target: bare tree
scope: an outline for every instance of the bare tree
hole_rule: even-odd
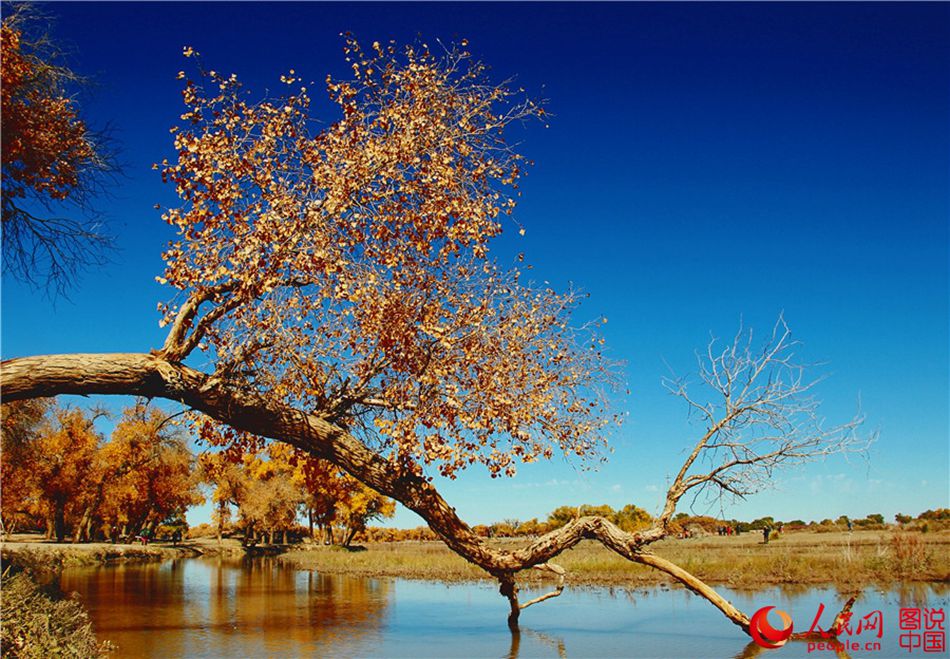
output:
[[[47,31],[49,19],[28,3],[17,3],[2,21],[3,84],[2,89],[2,230],[3,273],[48,291],[64,293],[72,284],[81,270],[104,264],[113,244],[91,203],[118,169],[106,135],[92,131],[78,115],[78,105],[71,93],[89,83],[63,63],[63,53]]]
[[[832,454],[864,453],[875,436],[862,436],[857,432],[865,419],[859,414],[846,423],[828,427],[819,413],[820,402],[811,392],[822,378],[808,379],[806,365],[796,361],[795,350],[799,347],[784,319],[780,316],[766,341],[756,344],[752,331],[739,330],[731,343],[719,348],[715,337],[710,341],[704,354],[698,355],[700,384],[706,396],[694,396],[686,379],[668,378],[663,382],[667,389],[686,402],[691,417],[697,418],[705,427],[704,433],[693,447],[670,486],[661,518],[669,519],[681,497],[691,490],[697,495],[745,497],[771,486],[775,470],[816,460]]]

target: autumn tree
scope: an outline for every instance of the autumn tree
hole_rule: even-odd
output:
[[[357,535],[365,531],[369,522],[379,519],[392,517],[395,513],[395,503],[388,498],[361,484],[357,483],[358,487],[354,488],[348,498],[338,504],[338,512],[337,516],[345,530],[342,545],[348,547]]]
[[[33,522],[47,522],[48,529],[62,542],[70,533],[74,542],[105,536],[115,538],[117,529],[131,526],[136,533],[144,526],[181,513],[189,506],[201,501],[192,455],[181,430],[167,424],[168,415],[142,401],[126,409],[107,442],[92,425],[100,412],[57,406],[45,400],[3,404],[4,442],[2,455],[3,509],[6,523],[12,518]]]
[[[101,438],[94,426],[94,417],[76,408],[57,408],[34,440],[29,461],[31,473],[30,481],[36,493],[40,513],[50,521],[56,540],[62,542],[80,514],[83,500],[88,496],[88,488]]]
[[[521,610],[557,595],[564,586],[565,570],[549,561],[587,537],[633,561],[660,569],[706,598],[747,633],[750,619],[695,576],[649,551],[650,544],[666,536],[678,503],[688,493],[747,495],[768,482],[768,475],[783,465],[861,447],[851,425],[823,428],[783,324],[763,343],[740,340],[709,357],[702,378],[714,396],[705,403],[680,382],[674,388],[708,422],[667,492],[664,508],[648,527],[628,533],[603,516],[581,516],[515,550],[492,548],[461,519],[430,482],[429,473],[455,477],[461,469],[480,464],[494,477],[514,474],[519,464],[563,454],[588,465],[601,459],[611,423],[610,386],[619,379],[595,332],[598,323],[577,323],[570,318],[581,296],[534,285],[492,260],[489,249],[513,207],[526,161],[505,139],[509,125],[543,115],[543,110],[502,85],[495,85],[465,50],[374,43],[368,51],[348,39],[345,54],[353,72],[346,80],[328,79],[326,89],[339,114],[327,124],[311,121],[309,94],[292,70],[282,77],[288,94],[254,102],[235,76],[209,70],[194,78],[182,72],[186,110],[174,135],[177,157],[161,164],[162,175],[175,186],[182,203],[162,214],[179,234],[164,253],[166,268],[160,279],[173,295],[160,309],[168,334],[162,347],[151,352],[24,357],[3,363],[3,396],[10,401],[60,393],[136,394],[174,399],[203,414],[198,431],[233,448],[255,451],[265,438],[280,440],[340,468],[367,486],[418,513],[451,549],[495,577],[510,605],[509,624],[516,630]],[[525,603],[518,600],[517,574],[532,567],[554,572],[559,584],[553,592]],[[186,362],[200,347],[203,371]]]
[[[212,485],[212,501],[214,505],[212,516],[218,542],[221,542],[225,530],[229,525],[232,519],[231,506],[239,506],[245,495],[248,477],[242,469],[240,464],[233,460],[229,460],[226,454],[220,453],[203,452],[199,457],[199,472],[203,481]]]
[[[394,502],[367,487],[329,462],[313,458],[287,444],[271,443],[262,454],[234,452],[206,452],[201,457],[202,470],[214,487],[212,498],[218,505],[216,514],[219,536],[230,517],[230,506],[236,507],[247,542],[255,541],[263,532],[270,543],[276,534],[283,535],[298,528],[298,517],[301,512],[308,518],[311,539],[315,523],[328,543],[334,541],[334,527],[339,527],[341,543],[347,547],[358,534],[365,531],[369,522],[384,517],[391,517],[395,511]]]
[[[259,535],[266,534],[268,543],[274,543],[275,534],[280,534],[286,541],[286,533],[299,527],[297,520],[304,498],[304,492],[294,480],[294,467],[284,457],[283,446],[274,445],[263,455],[246,455],[243,460],[243,470],[246,477],[238,503],[241,520],[245,528],[246,541],[256,542]]]
[[[79,109],[71,93],[83,80],[63,63],[62,54],[44,31],[45,20],[33,6],[20,2],[7,12],[0,29],[0,49],[2,53],[2,101],[0,137],[2,144],[2,195],[3,273],[34,285],[63,291],[77,272],[87,267],[102,264],[112,243],[99,222],[91,218],[90,199],[115,167],[102,136],[92,132],[79,114]],[[71,206],[71,217],[61,216],[58,212]]]
[[[337,503],[348,497],[354,483],[359,483],[350,477],[348,481],[345,473],[327,460],[311,459],[302,463],[299,473],[301,484],[305,492],[304,507],[308,523],[309,538],[315,539],[314,528],[315,524],[324,542],[330,544],[334,543],[333,527],[337,520],[338,507]]]
[[[205,481],[213,485],[212,501],[216,504],[214,515],[219,542],[232,517],[230,508],[235,507],[238,515],[238,526],[243,528],[244,544],[256,544],[263,536],[272,543],[276,532],[284,535],[298,527],[297,520],[305,495],[293,465],[286,459],[288,452],[285,445],[273,444],[262,454],[228,451],[203,453],[200,458],[201,469]]]
[[[42,425],[53,402],[47,399],[32,399],[0,405],[0,473],[0,523],[5,533],[13,533],[22,523],[31,524],[39,515],[39,502],[35,495],[35,471],[32,464],[34,443],[42,429]]]
[[[196,461],[187,444],[187,437],[182,428],[172,423],[173,417],[143,400],[138,400],[135,404],[125,409],[108,442],[101,450],[95,482],[95,495],[89,503],[76,537],[90,538],[94,520],[113,537],[117,533],[122,536],[153,528],[166,519],[181,516],[189,506],[204,502],[199,487],[201,480]]]
[[[547,530],[554,530],[562,527],[578,518],[594,516],[601,517],[609,520],[622,530],[628,532],[649,526],[653,519],[649,513],[633,504],[628,504],[618,511],[607,505],[590,505],[586,504],[578,507],[570,506],[560,506],[551,512],[545,525]]]
[[[339,527],[342,532],[342,544],[347,547],[357,535],[365,532],[370,521],[391,517],[395,512],[395,506],[393,501],[369,488],[328,461],[311,458],[297,449],[288,458],[294,465],[294,482],[300,486],[304,493],[303,503],[310,528],[310,537],[314,538],[313,525],[317,525],[328,543],[335,542],[334,527]]]

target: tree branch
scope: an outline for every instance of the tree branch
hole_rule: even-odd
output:
[[[377,492],[395,499],[421,516],[453,551],[498,579],[511,607],[508,624],[515,630],[521,609],[560,595],[563,589],[564,570],[549,561],[586,538],[596,540],[628,560],[658,568],[715,605],[734,623],[748,633],[749,618],[695,576],[668,561],[643,550],[645,546],[666,536],[665,523],[659,522],[647,530],[628,534],[603,517],[581,517],[512,552],[489,547],[457,514],[426,479],[379,456],[347,432],[317,414],[311,414],[219,380],[181,364],[163,359],[160,354],[115,353],[56,355],[12,359],[0,363],[0,390],[4,402],[66,394],[120,394],[159,397],[177,401],[236,429],[284,442],[336,465]],[[519,605],[514,575],[521,570],[537,567],[558,574],[557,590]]]

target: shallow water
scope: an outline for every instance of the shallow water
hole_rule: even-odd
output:
[[[78,592],[91,614],[98,636],[118,646],[117,657],[744,657],[758,654],[745,636],[706,601],[681,589],[657,588],[633,591],[601,588],[567,589],[560,597],[526,609],[521,615],[522,633],[514,638],[506,626],[507,603],[491,584],[447,584],[396,579],[328,575],[288,567],[271,558],[246,559],[187,559],[155,564],[119,565],[64,570],[59,583],[65,592]],[[898,613],[901,607],[948,608],[948,588],[919,584],[896,592],[865,591],[854,608],[854,621],[875,610],[883,612],[883,638],[865,630],[851,640],[880,643],[880,650],[860,648],[849,653],[854,657],[907,657],[908,651],[899,647]],[[829,589],[783,588],[750,592],[719,591],[747,614],[772,604],[792,615],[796,631],[808,630],[821,602],[826,606],[822,622],[827,626],[846,596]],[[805,643],[793,643],[768,654],[778,657],[835,656],[835,652],[809,651]],[[910,656],[940,656],[917,649]],[[525,590],[522,601],[538,593]]]

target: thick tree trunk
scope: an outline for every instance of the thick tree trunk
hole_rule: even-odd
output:
[[[59,500],[54,502],[54,529],[57,543],[61,543],[64,542],[66,534],[65,511],[65,501]]]
[[[513,552],[492,548],[473,532],[426,479],[380,457],[351,435],[319,415],[298,410],[190,368],[163,358],[160,354],[115,353],[41,356],[7,360],[0,366],[0,388],[4,402],[64,394],[121,394],[164,398],[180,402],[234,428],[287,443],[338,466],[363,483],[418,513],[452,550],[497,578],[512,607],[509,625],[516,629],[520,608],[514,576],[519,571],[543,564],[584,539],[595,539],[627,559],[661,569],[717,606],[731,620],[748,634],[749,619],[696,577],[667,561],[643,552],[646,545],[667,535],[664,523],[636,533],[626,533],[602,517],[581,517]]]
[[[216,532],[217,543],[220,545],[222,540],[225,516],[228,505],[226,501],[220,501],[218,511],[218,522]]]
[[[91,502],[86,506],[77,529],[74,542],[80,542],[82,539],[82,534],[85,533],[87,541],[91,539],[89,531],[91,527],[93,514],[100,509],[105,493],[106,479],[104,476],[97,484],[95,493]],[[120,474],[112,474],[113,477]]]
[[[92,505],[87,505],[84,510],[74,533],[73,543],[78,543],[89,539],[88,532],[91,521]]]
[[[343,544],[344,547],[350,547],[353,540],[358,531],[354,528],[348,528],[345,533]]]
[[[424,478],[400,469],[371,451],[358,440],[325,419],[240,390],[211,376],[177,363],[167,361],[157,354],[125,353],[38,356],[3,361],[0,378],[3,400],[9,401],[61,394],[119,394],[166,398],[180,402],[240,430],[283,441],[339,466],[370,487],[399,501],[422,516],[453,550],[493,575],[524,569],[553,557],[537,550],[512,554],[489,549]]]

